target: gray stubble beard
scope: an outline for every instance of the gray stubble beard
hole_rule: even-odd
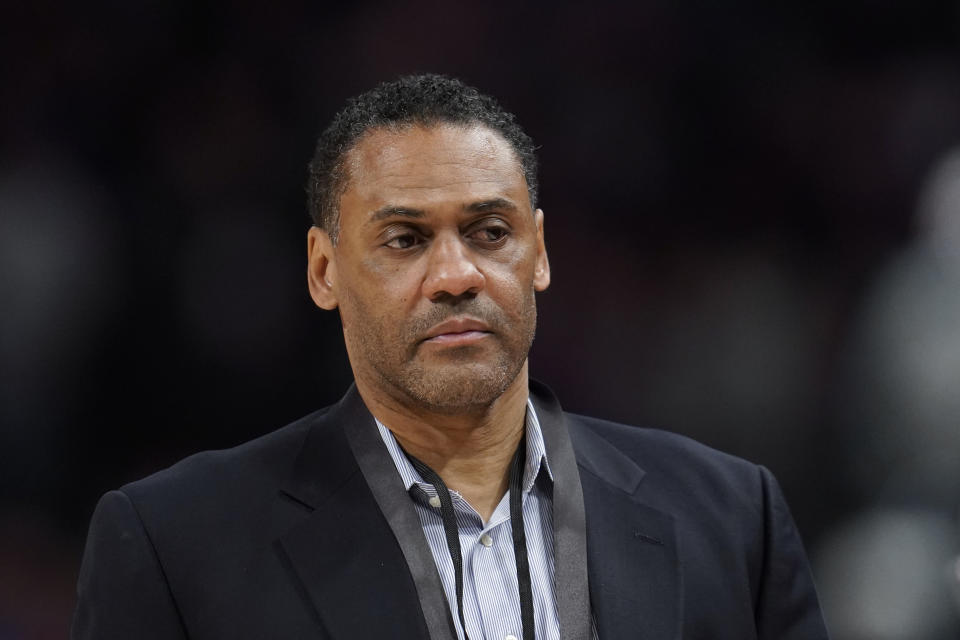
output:
[[[455,313],[471,313],[490,323],[496,331],[489,339],[502,341],[509,334],[510,324],[519,324],[522,332],[501,350],[497,360],[490,368],[468,360],[470,347],[453,348],[464,352],[465,362],[461,365],[452,362],[434,367],[426,367],[417,357],[419,343],[412,346],[398,367],[385,367],[381,358],[375,357],[383,342],[366,328],[360,331],[358,346],[380,381],[379,387],[393,390],[392,396],[402,405],[444,414],[481,412],[488,408],[509,388],[522,370],[534,338],[537,316],[534,292],[531,290],[525,312],[512,323],[499,312],[494,323],[490,311],[476,313],[482,307],[471,305],[456,309]],[[415,323],[407,332],[413,335],[418,335],[454,313],[444,312],[434,314]],[[450,367],[455,367],[455,374],[451,375]]]

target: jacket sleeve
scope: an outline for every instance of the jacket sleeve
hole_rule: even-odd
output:
[[[764,501],[764,549],[763,566],[756,608],[756,621],[758,637],[763,640],[826,640],[828,637],[805,552],[798,532],[776,479],[766,468],[760,467]]]
[[[169,640],[183,639],[187,637],[177,608],[155,549],[130,498],[122,491],[113,491],[104,495],[99,502],[92,519],[78,581],[78,601],[71,632],[72,640],[114,639]]]

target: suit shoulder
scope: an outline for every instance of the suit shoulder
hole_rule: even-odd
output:
[[[285,426],[254,439],[230,448],[194,453],[167,468],[119,488],[135,502],[164,495],[172,499],[197,498],[205,491],[220,496],[226,487],[235,492],[254,492],[258,489],[275,489],[289,471],[290,466],[300,450],[311,426],[326,413],[329,408],[325,408],[307,415]]]
[[[658,454],[666,453],[684,458],[710,460],[722,465],[743,466],[754,467],[754,464],[736,456],[721,451],[686,436],[662,429],[629,425],[592,417],[566,413],[571,429],[585,430],[601,437],[617,447],[631,451]]]
[[[673,488],[679,491],[702,490],[716,497],[722,494],[740,495],[756,506],[760,497],[762,473],[759,465],[716,449],[685,436],[660,429],[633,426],[575,414],[567,414],[567,420],[573,441],[580,446],[599,449],[610,448],[609,454],[624,456],[644,471],[648,481],[659,486]]]

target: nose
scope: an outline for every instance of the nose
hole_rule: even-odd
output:
[[[443,237],[437,236],[429,250],[427,271],[422,288],[424,296],[434,302],[448,296],[456,297],[468,294],[475,294],[484,288],[485,278],[475,262],[475,257],[460,237]]]

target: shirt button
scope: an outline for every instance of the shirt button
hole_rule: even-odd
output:
[[[508,634],[505,638],[504,640],[518,640],[518,639],[515,635],[511,634]]]
[[[441,506],[441,501],[439,497],[438,496],[434,496],[429,499],[429,503],[431,507],[438,508]]]
[[[488,548],[492,546],[493,542],[492,538],[488,534],[484,534],[480,536],[480,541],[482,545]],[[516,638],[513,639],[516,640]]]

